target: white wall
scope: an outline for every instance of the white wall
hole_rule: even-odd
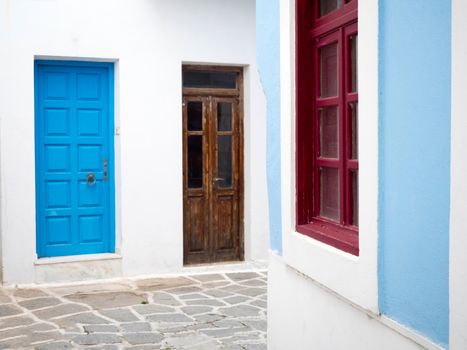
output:
[[[463,0],[452,0],[452,103],[451,126],[451,199],[450,242],[450,349],[456,350],[467,349],[467,227],[465,220],[467,209],[467,159],[466,155],[467,143],[467,114],[465,106],[465,100],[467,96],[467,87],[466,83],[467,77],[467,43],[465,36],[467,29],[467,23],[465,19],[467,15],[467,3]]]
[[[283,350],[287,349],[300,350],[316,349],[321,350],[376,350],[401,350],[440,349],[435,345],[430,343],[421,337],[411,333],[392,321],[378,317],[353,304],[321,285],[286,265],[283,259],[272,253],[269,261],[268,286],[268,350]]]
[[[116,152],[117,250],[122,256],[122,274],[127,275],[174,272],[182,267],[183,210],[182,191],[181,62],[246,65],[245,74],[245,254],[247,259],[266,258],[268,230],[265,165],[265,99],[261,92],[255,64],[255,0],[99,0],[14,0],[0,0],[0,132],[2,241],[3,245],[4,279],[7,283],[34,282],[35,240],[34,123],[33,63],[35,57],[60,57],[74,59],[86,58],[116,61],[116,124],[121,134],[115,137]]]

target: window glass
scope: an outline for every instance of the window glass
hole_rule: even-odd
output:
[[[188,102],[187,109],[187,127],[188,131],[202,131],[202,111],[203,107],[201,101],[197,101],[195,102]]]
[[[236,80],[237,74],[236,72],[214,71],[192,71],[188,70],[183,72],[183,87],[192,88],[217,88],[236,89]]]
[[[203,187],[203,141],[201,135],[190,135],[187,142],[188,144],[188,188],[199,188]]]
[[[352,224],[356,226],[358,226],[358,218],[359,214],[358,207],[358,170],[351,172],[351,177],[352,197]]]
[[[339,197],[339,173],[338,169],[332,168],[324,168],[324,167],[320,169],[320,216],[337,222],[340,220]]]
[[[319,0],[319,17],[321,17],[335,10],[339,9],[342,5],[343,1],[341,0]]]
[[[330,97],[338,95],[338,43],[333,43],[322,47],[319,50],[319,55],[320,67],[319,71],[320,81],[320,97]]]
[[[351,127],[351,158],[354,159],[358,159],[358,102],[352,102],[354,103],[350,103],[350,107]]]
[[[218,187],[232,187],[232,135],[220,135],[217,137],[218,147],[218,167],[217,171],[218,175]]]
[[[358,66],[357,62],[358,52],[358,37],[357,35],[353,35],[349,37],[350,57],[350,91],[353,92],[357,92],[358,90]]]
[[[218,131],[231,131],[232,129],[232,103],[228,102],[220,102],[222,103],[218,103],[217,110],[217,125]]]
[[[335,106],[320,108],[320,156],[327,158],[338,158],[338,108],[339,107]]]

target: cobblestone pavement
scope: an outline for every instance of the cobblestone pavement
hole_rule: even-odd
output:
[[[59,287],[27,289],[0,289],[0,349],[39,349],[43,350],[70,349],[153,349],[170,350],[174,349],[207,350],[221,349],[232,350],[266,350],[266,296],[267,272],[236,272],[238,273],[212,274],[121,281],[107,284],[88,284]]]

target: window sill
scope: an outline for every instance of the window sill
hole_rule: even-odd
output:
[[[351,229],[345,228],[325,222],[316,220],[310,223],[302,225],[297,225],[296,230],[300,233],[315,239],[319,241],[356,256],[359,256],[359,245],[358,232]]]

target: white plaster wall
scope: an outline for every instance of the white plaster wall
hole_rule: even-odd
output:
[[[465,106],[465,102],[467,95],[467,65],[467,41],[465,37],[467,30],[467,2],[463,0],[452,0],[452,85],[451,144],[451,208],[450,233],[450,349],[456,350],[467,349],[467,226],[465,220],[467,209],[467,112]]]
[[[370,314],[363,309],[349,302],[328,289],[286,265],[283,259],[272,253],[269,261],[268,310],[268,350],[283,350],[287,349],[300,350],[316,349],[321,350],[376,350],[403,350],[440,349],[435,345],[389,320]]]
[[[0,0],[0,96],[1,222],[4,270],[4,279],[7,283],[34,282],[35,241],[34,122],[33,62],[35,57],[50,57],[104,59],[116,62],[116,125],[120,130],[120,136],[115,137],[116,153],[117,251],[122,257],[122,275],[176,272],[182,268],[183,205],[182,198],[181,62],[245,65],[245,253],[247,259],[261,259],[267,256],[268,221],[267,214],[265,162],[265,99],[261,91],[255,63],[255,0],[99,0]]]

